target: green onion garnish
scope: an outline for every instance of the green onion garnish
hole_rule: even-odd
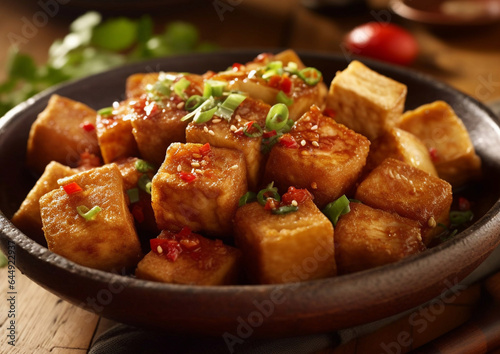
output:
[[[220,106],[216,113],[216,115],[220,117],[229,121],[232,117],[233,114],[236,109],[246,98],[246,96],[241,94],[230,94]]]
[[[252,192],[253,191],[249,191],[243,195],[239,200],[239,202],[238,206],[240,207],[256,200],[256,193]]]
[[[197,95],[192,95],[194,96],[189,97],[184,106],[184,109],[189,112],[191,112],[199,107],[205,100],[206,99],[201,96]]]
[[[186,96],[184,92],[190,85],[191,83],[190,81],[183,77],[181,79],[174,84],[174,91],[177,95],[183,99],[186,99]]]
[[[81,205],[76,208],[76,209],[79,215],[81,216],[87,221],[91,220],[102,210],[99,206],[95,206],[91,209],[83,205]]]
[[[197,113],[193,119],[193,122],[199,124],[207,122],[211,120],[218,108],[216,107],[214,107],[206,111],[201,111],[197,112]]]
[[[257,201],[258,201],[260,205],[265,206],[266,204],[267,198],[272,198],[279,202],[281,201],[280,194],[279,196],[277,187],[274,187],[274,182],[271,182],[266,188],[259,191],[257,195]]]
[[[263,131],[259,124],[254,122],[251,122],[251,124],[246,124],[243,130],[243,133],[247,136],[252,138],[259,137],[263,135]],[[255,129],[255,132],[249,132],[249,130],[253,130],[251,129]]]
[[[185,121],[195,117],[195,116],[201,112],[203,112],[212,109],[215,105],[216,104],[214,99],[212,98],[214,97],[210,97],[203,102],[195,109],[181,118],[181,121]]]
[[[139,178],[138,183],[138,187],[149,194],[151,194],[152,183],[150,179],[147,175],[143,175]]]
[[[155,170],[155,166],[145,160],[139,159],[135,161],[135,169],[140,172],[143,173],[145,173],[149,171],[153,171]]]
[[[225,88],[226,88],[227,84],[226,82],[214,80],[207,80],[204,85],[204,90],[203,97],[207,98],[211,96],[217,97],[222,96]]]
[[[129,198],[129,200],[131,204],[135,203],[139,201],[139,189],[137,188],[131,188],[133,189],[129,189],[126,191]]]
[[[466,210],[468,211],[452,211],[449,213],[450,219],[451,224],[455,226],[459,226],[468,222],[472,220],[473,216],[473,214],[471,210]]]
[[[285,67],[285,71],[289,72],[291,74],[298,74],[298,67],[297,63],[293,62],[288,62],[287,66]]]
[[[279,131],[283,129],[287,124],[289,113],[288,109],[286,105],[282,103],[279,103],[272,106],[267,115],[266,120],[266,128],[271,131],[274,130]]]
[[[281,215],[286,214],[292,212],[298,211],[298,206],[290,205],[287,205],[283,206],[278,207],[280,208],[273,209],[270,211],[274,214]]]
[[[103,108],[97,111],[98,115],[103,116],[108,116],[113,114],[113,107],[105,107],[107,108]]]
[[[349,203],[349,199],[344,195],[336,200],[330,203],[324,208],[323,213],[327,216],[335,227],[340,216],[346,214],[350,211]]]
[[[320,71],[315,68],[311,67],[307,67],[299,71],[297,74],[307,85],[312,86],[313,86],[320,82],[322,75]]]
[[[293,104],[294,100],[286,95],[283,91],[280,90],[276,97],[276,102],[286,104],[284,105],[289,106]]]

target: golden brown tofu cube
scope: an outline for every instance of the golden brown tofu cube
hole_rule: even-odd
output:
[[[104,163],[110,163],[119,159],[139,155],[139,151],[132,130],[132,126],[131,122],[137,114],[143,112],[144,108],[144,101],[132,99],[121,102],[119,105],[113,107],[112,113],[104,115],[97,115],[97,134],[101,153]]]
[[[152,73],[137,73],[132,75],[127,78],[126,83],[126,98],[138,98],[146,93],[147,89],[146,89],[148,85],[154,85],[158,80],[160,73],[158,72],[154,72]]]
[[[57,181],[58,179],[73,175],[75,173],[72,169],[57,162],[53,161],[47,165],[44,172],[35,185],[31,190],[15,214],[12,219],[13,224],[26,234],[39,243],[44,243],[45,241],[42,229],[42,222],[40,214],[40,210],[39,199],[45,194],[59,187]]]
[[[271,151],[265,170],[265,181],[269,182],[274,181],[279,190],[286,190],[290,185],[299,188],[307,188],[315,197],[314,202],[321,208],[344,194],[348,193],[354,186],[366,162],[369,150],[370,142],[363,136],[323,115],[318,107],[313,106],[310,111],[299,119],[292,128],[289,135],[284,135]],[[288,145],[283,142],[292,141]]]
[[[405,112],[400,121],[398,127],[411,133],[418,137],[427,147],[433,156],[433,161],[440,178],[450,182],[454,187],[459,186],[471,179],[476,178],[481,175],[481,160],[476,154],[468,133],[462,121],[448,104],[442,101],[438,101],[424,105],[412,111]]]
[[[164,74],[168,77],[161,82],[167,85],[173,86],[177,82],[181,80],[186,80],[190,82],[189,86],[183,92],[184,98],[179,97],[173,90],[169,95],[163,95],[159,93],[154,93],[152,98],[148,96],[147,104],[142,111],[137,114],[132,121],[133,134],[139,150],[142,157],[147,160],[159,165],[163,162],[166,150],[171,143],[176,142],[186,142],[186,136],[185,131],[189,121],[180,121],[188,113],[184,108],[185,99],[193,95],[201,95],[203,92],[203,80],[201,76],[192,74],[187,75],[179,74]]]
[[[243,155],[239,151],[222,148],[212,147],[208,144],[173,143],[167,150],[165,161],[154,177],[152,183],[152,202],[157,224],[160,229],[174,229],[187,226],[194,231],[202,231],[209,235],[223,237],[231,236],[232,230],[232,220],[238,206],[239,199],[247,190],[245,161]]]
[[[177,234],[163,230],[156,240],[151,240],[152,250],[139,263],[135,273],[138,278],[168,283],[210,286],[236,284],[239,277],[241,261],[241,252],[236,248],[223,244],[221,240],[212,240],[192,233],[187,237],[178,237],[184,230]]]
[[[264,284],[271,284],[304,281],[332,276],[336,275],[336,266],[334,254],[334,232],[332,224],[320,211],[310,199],[300,205],[297,211],[282,215],[275,215],[256,202],[245,205],[239,208],[236,214],[234,224],[236,246],[243,251],[244,268],[249,278],[252,282]]]
[[[260,101],[247,97],[237,108],[229,122],[216,116],[211,120],[206,123],[199,124],[194,122],[190,122],[186,130],[186,141],[192,143],[210,143],[211,146],[233,149],[242,152],[244,156],[247,170],[246,173],[249,189],[255,189],[259,183],[264,167],[265,159],[264,155],[261,151],[262,137],[249,137],[242,133],[245,125],[252,121],[264,128],[266,119],[270,106]]]
[[[316,84],[308,84],[297,75],[286,72],[281,73],[277,73],[271,77],[263,78],[262,76],[266,73],[268,64],[272,62],[281,62],[284,69],[290,61],[297,64],[297,70],[303,69],[304,65],[296,53],[292,50],[287,50],[275,55],[267,54],[260,55],[252,61],[240,67],[236,70],[233,69],[221,72],[211,78],[215,80],[228,81],[228,90],[236,90],[248,93],[251,98],[261,100],[270,105],[278,104],[277,97],[281,90],[287,97],[294,101],[288,107],[290,119],[295,121],[303,114],[308,111],[310,106],[314,104],[324,108],[327,92],[327,88],[322,78]]]
[[[427,246],[433,238],[443,230],[438,224],[448,225],[450,208],[452,201],[452,189],[450,184],[443,180],[398,160],[388,158],[376,168],[361,182],[356,191],[355,198],[372,207],[395,213],[407,218],[418,221],[422,229],[422,240]]]
[[[43,227],[49,250],[82,265],[97,269],[108,271],[116,271],[135,266],[142,257],[142,252],[134,226],[133,219],[128,209],[123,187],[123,179],[118,168],[115,164],[110,164],[71,176],[57,181],[61,187],[46,194],[40,199],[40,204]],[[101,210],[89,220],[84,218],[85,209],[78,211],[82,205],[91,210],[98,206]],[[63,187],[75,182],[83,189],[81,191],[68,194]]]
[[[54,94],[51,97],[46,108],[39,114],[30,131],[27,149],[27,165],[38,173],[42,173],[49,162],[56,161],[62,164],[74,167],[78,165],[81,153],[88,152],[94,154],[99,154],[99,149],[95,127],[96,121],[96,111],[85,105],[79,102]]]
[[[407,86],[382,75],[370,69],[356,60],[351,62],[345,70],[337,73],[331,84],[327,100],[326,107],[335,110],[335,120],[372,140],[391,128],[397,123],[403,111],[407,92]]]
[[[350,203],[350,212],[341,216],[335,228],[335,253],[339,274],[351,273],[391,263],[395,262],[411,255],[416,254],[426,249],[422,241],[419,222],[395,214],[372,208],[360,203]]]
[[[437,177],[438,175],[428,150],[421,140],[414,135],[398,128],[393,128],[373,141],[371,145],[367,161],[367,165],[365,170],[371,171],[388,157],[393,158],[405,162],[430,174]]]

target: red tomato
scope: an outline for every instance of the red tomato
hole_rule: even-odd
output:
[[[418,54],[418,45],[414,37],[406,30],[396,25],[388,23],[370,22],[359,26],[348,33],[344,40],[344,45],[352,54],[369,57],[401,65],[408,65],[412,63]]]

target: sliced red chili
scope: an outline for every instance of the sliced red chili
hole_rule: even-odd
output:
[[[265,207],[264,205],[265,210],[271,210],[275,209],[279,207],[279,202],[273,198],[268,198],[267,197]]]
[[[280,83],[280,89],[287,95],[291,93],[292,87],[292,82],[290,78],[286,76],[283,76]]]
[[[175,240],[169,239],[161,239],[157,238],[155,239],[151,239],[150,242],[151,250],[155,253],[166,257],[170,261],[175,262],[177,259],[180,253],[182,253],[182,248],[179,242]]]
[[[93,123],[89,122],[84,122],[80,125],[81,127],[81,128],[87,132],[91,132],[95,130],[95,127]]]
[[[285,194],[283,194],[282,199],[282,205],[291,205],[294,200],[299,204],[303,203],[308,200],[313,198],[312,194],[306,189],[298,189],[292,186],[290,186]]]
[[[462,211],[467,211],[471,209],[470,201],[467,199],[463,197],[459,197],[458,204],[459,210]]]
[[[211,147],[209,143],[205,143],[205,144],[201,146],[199,150],[200,154],[204,155],[208,154],[211,150]]]
[[[271,130],[273,131],[265,132],[263,134],[263,138],[270,138],[277,135],[277,134],[276,130]]]
[[[268,84],[268,86],[274,88],[279,89],[280,87],[281,80],[281,76],[279,75],[274,75],[269,79]]]
[[[299,146],[295,139],[290,134],[286,134],[282,136],[279,141],[280,145],[281,145],[287,148],[298,148]]]
[[[69,184],[62,187],[68,195],[70,195],[76,193],[77,193],[83,190],[76,182],[73,182]]]
[[[192,182],[197,178],[196,174],[189,172],[185,172],[181,171],[180,173],[179,171],[179,177],[184,181],[188,183]]]

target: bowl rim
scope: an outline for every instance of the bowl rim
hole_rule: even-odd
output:
[[[295,293],[308,292],[311,286],[327,287],[333,291],[340,284],[361,284],[366,277],[381,279],[394,283],[398,273],[417,269],[424,266],[436,258],[438,254],[445,251],[458,257],[463,256],[460,250],[465,246],[480,243],[484,237],[489,241],[482,245],[483,250],[492,250],[500,244],[500,197],[484,215],[468,228],[457,235],[452,239],[416,255],[408,257],[397,262],[351,274],[296,283],[279,284],[204,286],[160,283],[89,268],[78,264],[48,250],[15,227],[0,209],[0,237],[20,247],[32,257],[36,257],[52,266],[76,276],[87,277],[94,281],[110,283],[118,280],[127,287],[163,292],[200,294],[207,295],[236,294],[242,291],[250,294],[251,298],[265,298],[278,287]],[[144,67],[165,64],[172,60],[181,60],[185,58],[192,58],[194,54],[154,59],[126,65],[84,78],[67,82],[47,89],[15,107],[0,119],[0,138],[17,116],[41,100],[46,99],[51,95],[74,85],[93,81],[97,78],[131,71],[140,72]],[[314,57],[337,60],[344,59],[347,65],[350,60],[358,59],[369,66],[373,66],[403,75],[410,73],[418,80],[433,85],[477,106],[488,115],[491,125],[500,132],[500,120],[482,103],[447,84],[415,70],[354,56],[347,59],[344,55],[311,51],[297,51],[301,58]],[[199,59],[208,56],[219,56],[246,55],[251,56],[263,52],[277,52],[282,48],[262,49],[234,49],[198,55]],[[318,304],[313,309],[313,313],[309,307],[307,314],[325,312],[325,304]],[[498,231],[493,237],[492,230]],[[405,287],[404,292],[411,291]],[[3,241],[1,246],[5,248]]]

